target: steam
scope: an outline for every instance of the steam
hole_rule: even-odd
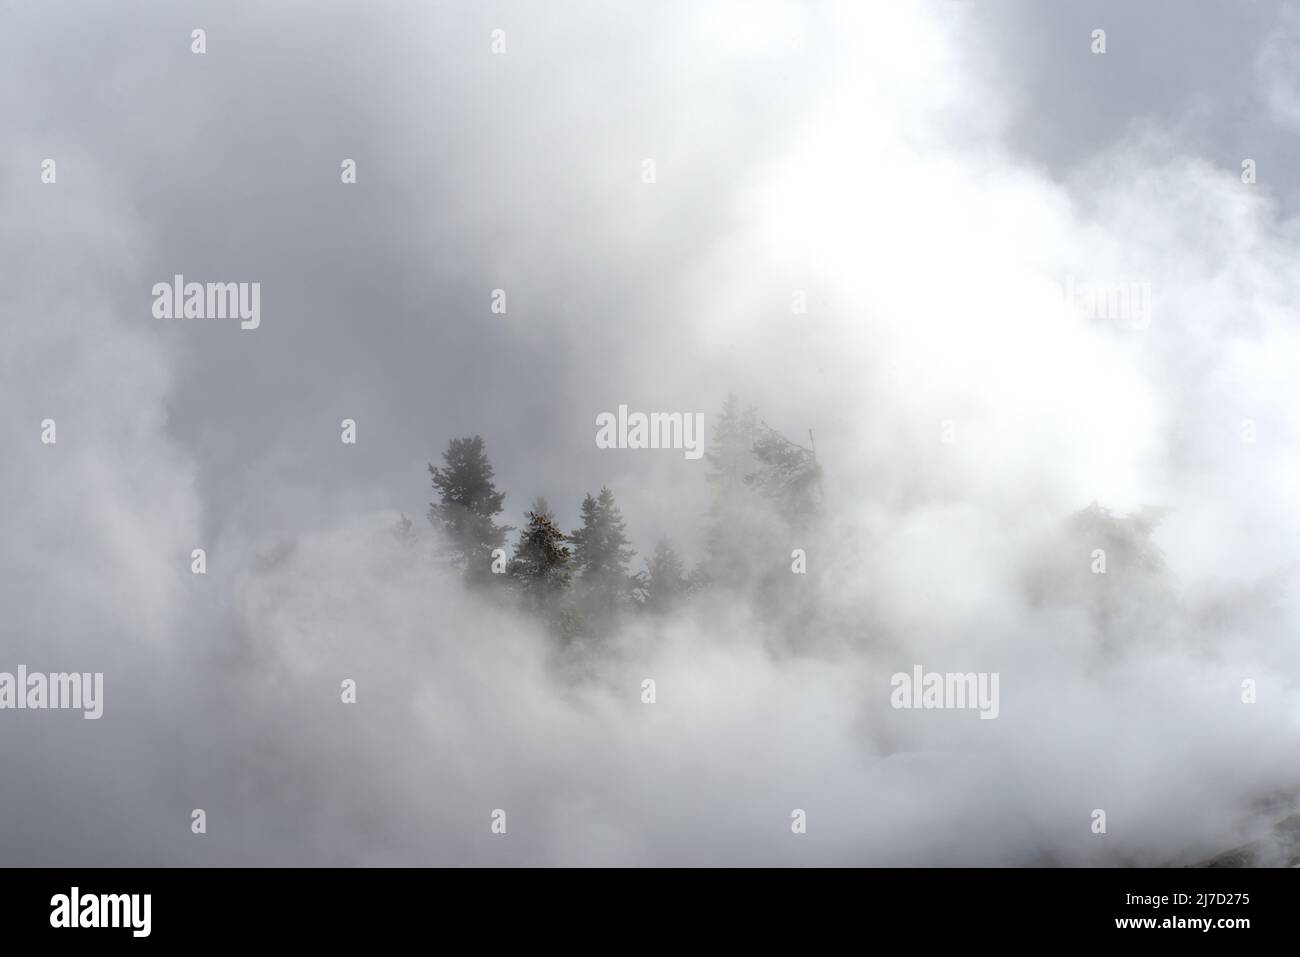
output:
[[[826,20],[773,7],[677,7],[637,31],[579,6],[560,18],[510,11],[510,54],[490,64],[486,22],[446,9],[380,17],[353,36],[354,12],[321,9],[321,31],[304,38],[291,11],[211,22],[204,71],[272,70],[258,39],[299,43],[305,78],[269,88],[287,101],[313,81],[338,94],[336,114],[303,104],[304,145],[251,118],[269,157],[331,172],[364,144],[356,187],[265,186],[300,175],[275,163],[234,181],[295,229],[251,237],[222,219],[221,182],[199,120],[229,116],[239,97],[191,75],[179,145],[150,140],[129,155],[189,172],[205,189],[165,183],[166,211],[141,209],[106,144],[123,135],[94,123],[51,188],[37,185],[30,116],[0,195],[5,276],[0,363],[6,516],[0,559],[7,611],[0,670],[104,671],[104,716],[0,713],[0,796],[8,808],[0,858],[22,864],[1190,864],[1250,838],[1300,791],[1296,576],[1298,230],[1263,185],[1247,186],[1151,119],[1062,178],[1031,164],[1006,145],[1017,97],[970,37],[969,10],[938,9],[833,7]],[[505,603],[470,595],[436,557],[432,530],[394,536],[399,513],[423,515],[425,467],[450,437],[482,430],[513,511],[544,494],[567,529],[583,492],[614,487],[642,555],[667,530],[692,561],[703,560],[704,464],[671,451],[596,448],[591,422],[609,408],[713,412],[733,389],[795,439],[812,427],[825,477],[824,523],[803,533],[766,523],[777,566],[805,548],[809,574],[791,577],[777,611],[715,590],[664,619],[632,617],[603,640],[567,647]],[[248,333],[149,321],[149,288],[181,273],[262,282],[261,327]],[[1108,572],[1114,615],[1100,625],[1089,528],[1068,521],[1094,500],[1122,515],[1167,508],[1154,536],[1168,575]],[[913,669],[1000,674],[1000,716],[891,709],[890,676]],[[1068,280],[1150,284],[1149,325],[1089,319],[1059,293]],[[185,196],[221,226],[169,260]],[[87,64],[137,92],[149,84],[122,47]],[[374,283],[373,300],[331,304],[331,275]],[[1259,80],[1284,120],[1276,55],[1263,48]],[[487,292],[511,290],[510,324],[487,325]],[[360,423],[355,449],[330,432],[344,414]],[[635,172],[652,152],[662,175],[648,191]],[[56,417],[58,444],[39,445],[37,424]],[[207,549],[209,574],[189,574],[192,548]],[[182,22],[137,31],[161,46]],[[190,833],[191,809],[207,810],[208,834]],[[49,44],[63,13],[31,26]],[[492,810],[508,812],[508,834],[490,833]],[[807,811],[807,834],[790,833],[791,810]],[[1089,829],[1094,808],[1107,811],[1107,834]],[[376,66],[374,48],[394,49],[388,73]],[[340,702],[343,680],[356,681],[356,705]],[[470,105],[449,106],[459,81]]]

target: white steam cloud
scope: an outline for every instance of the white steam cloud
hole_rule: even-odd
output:
[[[1154,119],[1060,178],[1020,157],[1006,143],[1018,99],[971,36],[971,6],[818,7],[672,5],[638,38],[578,4],[557,18],[511,10],[503,77],[479,77],[492,22],[462,11],[405,9],[348,45],[353,12],[323,6],[321,37],[339,52],[297,62],[329,88],[351,74],[386,89],[417,76],[440,81],[376,113],[364,144],[437,153],[425,134],[451,132],[444,171],[474,187],[436,206],[393,158],[361,159],[358,185],[391,211],[409,203],[427,218],[351,264],[357,276],[438,250],[429,270],[451,287],[492,273],[519,290],[516,329],[446,333],[455,349],[563,356],[564,384],[543,391],[526,371],[460,382],[464,397],[419,413],[420,433],[390,431],[359,412],[360,443],[321,454],[343,457],[406,443],[393,468],[333,485],[276,445],[245,447],[226,430],[186,435],[172,417],[190,371],[214,363],[238,392],[238,369],[262,348],[312,351],[309,321],[284,332],[302,266],[265,246],[266,273],[207,272],[263,282],[262,327],[233,338],[148,318],[160,226],[134,204],[113,159],[77,142],[53,187],[39,185],[30,130],[0,189],[5,282],[0,367],[6,518],[0,561],[7,611],[0,670],[104,671],[104,717],[0,712],[0,859],[19,864],[1187,864],[1263,835],[1300,793],[1295,504],[1300,481],[1298,228],[1261,185],[1212,164]],[[630,619],[601,645],[568,648],[508,606],[476,599],[438,562],[427,526],[405,542],[390,532],[446,440],[504,416],[540,439],[523,454],[488,436],[514,514],[536,493],[579,499],[566,470],[614,487],[642,552],[663,527],[703,559],[704,465],[671,453],[594,449],[589,423],[604,408],[716,409],[733,389],[796,439],[812,426],[825,476],[825,527],[807,541],[774,537],[781,554],[807,549],[806,594],[777,616],[711,596],[664,620]],[[1155,535],[1169,573],[1114,583],[1113,615],[1099,627],[1088,527],[1067,521],[1094,501],[1121,514],[1167,508]],[[913,668],[1000,674],[1000,716],[892,710],[889,676]],[[1060,295],[1064,283],[1149,284],[1149,323],[1089,318]],[[508,118],[449,113],[436,131],[414,111],[462,78]],[[417,56],[419,39],[454,30],[483,43],[446,66]],[[1260,53],[1260,87],[1283,121],[1291,114],[1273,37]],[[339,387],[356,406],[400,377],[381,364]],[[222,41],[261,61],[232,23],[210,35],[205,71],[222,70]],[[328,228],[294,234],[295,255],[339,256]],[[402,352],[403,322],[377,315],[368,334]],[[294,13],[261,12],[243,30],[295,31]],[[295,426],[337,443],[335,407]],[[391,77],[374,67],[376,37],[397,45]],[[366,365],[367,334],[339,346],[343,361]],[[642,157],[656,155],[661,179],[648,192],[637,176]],[[208,78],[191,80],[193,97],[230,106]],[[510,150],[534,151],[533,181],[520,181]],[[192,548],[208,550],[209,575],[189,574]],[[214,456],[231,461],[221,483],[202,473]],[[43,418],[58,420],[57,445],[38,442]],[[206,809],[208,834],[190,834],[191,809]],[[495,808],[508,812],[506,837],[488,829]],[[791,834],[791,810],[807,811],[807,834]],[[356,681],[357,704],[340,703],[342,680]],[[1107,834],[1092,833],[1093,809],[1106,810]],[[1242,704],[1244,679],[1257,683],[1257,704]],[[282,392],[298,388],[287,358]]]

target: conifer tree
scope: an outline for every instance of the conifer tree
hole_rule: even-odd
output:
[[[690,582],[683,563],[668,538],[661,538],[656,544],[653,556],[646,561],[646,569],[641,579],[645,609],[654,614],[662,614],[670,610],[689,590]]]
[[[503,546],[510,526],[496,524],[495,518],[503,509],[504,493],[497,491],[494,482],[494,470],[487,457],[482,436],[452,439],[443,455],[443,467],[429,466],[433,488],[439,493],[439,501],[430,505],[429,521],[444,534],[446,552],[464,569],[466,580],[472,584],[482,584],[491,578],[492,551]]]
[[[700,580],[730,588],[740,586],[749,576],[749,566],[755,554],[756,542],[763,523],[764,504],[760,495],[745,479],[759,467],[753,448],[761,433],[756,411],[753,407],[742,407],[734,395],[729,395],[713,428],[709,450],[705,455],[710,493],[707,538],[708,566]]]
[[[753,448],[761,429],[754,406],[742,407],[734,394],[729,394],[713,427],[709,451],[704,455],[709,467],[707,478],[716,495],[726,495],[741,490],[745,484],[745,477],[753,471],[756,464]]]
[[[772,504],[776,514],[793,529],[804,529],[819,514],[821,502],[821,468],[812,449],[803,447],[789,440],[785,436],[763,423],[752,448],[756,465],[755,470],[746,476],[746,482],[761,494]]]
[[[560,610],[563,598],[569,587],[572,576],[572,551],[565,542],[565,536],[556,524],[546,501],[539,497],[527,515],[527,524],[521,531],[513,556],[507,566],[506,573],[519,589],[525,607],[553,620]]]
[[[612,618],[621,606],[631,600],[634,582],[628,573],[628,564],[634,554],[626,536],[625,521],[610,489],[603,487],[597,497],[587,494],[581,506],[582,526],[568,537],[574,546],[575,567],[579,574],[583,604],[591,616],[602,621]]]

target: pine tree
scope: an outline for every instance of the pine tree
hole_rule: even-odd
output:
[[[561,610],[562,600],[569,587],[572,576],[572,551],[565,543],[565,536],[556,524],[545,499],[538,498],[527,515],[527,524],[521,531],[514,555],[506,567],[506,573],[519,589],[525,607],[553,621]]]
[[[753,448],[761,434],[756,411],[752,406],[742,408],[734,395],[729,395],[713,429],[709,451],[705,456],[708,467],[707,478],[710,488],[707,540],[708,564],[707,573],[699,580],[731,588],[739,586],[747,579],[763,520],[764,503],[758,493],[745,479],[759,467]]]
[[[492,551],[503,546],[510,526],[496,524],[495,518],[503,509],[504,493],[497,491],[494,482],[494,471],[486,455],[482,436],[452,439],[443,455],[444,467],[429,466],[433,487],[439,494],[439,502],[430,504],[429,521],[443,532],[447,551],[455,563],[464,568],[466,580],[472,584],[482,584],[491,578]]]
[[[670,610],[690,589],[690,582],[683,563],[677,555],[670,541],[662,537],[656,544],[653,556],[646,561],[646,569],[641,579],[642,588],[644,595],[643,604],[646,610],[655,614],[662,614]]]
[[[742,490],[745,484],[745,477],[753,471],[757,463],[753,451],[754,444],[760,436],[760,426],[754,406],[742,407],[734,394],[729,394],[713,428],[709,451],[704,455],[709,467],[707,478],[715,496],[725,496]]]
[[[1162,634],[1174,615],[1179,602],[1176,584],[1164,556],[1153,537],[1166,509],[1147,507],[1128,515],[1119,515],[1095,502],[1075,513],[1060,528],[1059,537],[1047,540],[1027,571],[1025,580],[1030,600],[1037,606],[1075,604],[1089,613],[1103,648]]]
[[[611,619],[620,607],[631,600],[634,581],[628,574],[628,564],[635,553],[629,545],[621,512],[610,489],[603,486],[598,496],[586,495],[581,507],[582,527],[571,534],[568,540],[574,544],[575,567],[579,573],[583,604],[592,617],[602,622]]]
[[[789,440],[785,436],[763,423],[753,447],[756,467],[746,478],[746,482],[771,502],[777,514],[793,529],[804,529],[819,514],[821,501],[821,469],[813,451]]]
[[[390,530],[395,540],[405,547],[413,546],[417,540],[412,520],[402,512]]]

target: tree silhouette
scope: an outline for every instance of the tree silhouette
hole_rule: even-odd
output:
[[[444,534],[446,552],[464,569],[467,582],[480,586],[491,578],[492,551],[503,546],[510,526],[496,524],[495,518],[503,509],[504,493],[497,491],[494,482],[494,471],[486,455],[483,438],[476,435],[452,440],[443,455],[444,465],[440,468],[429,465],[433,488],[439,493],[439,502],[430,504],[429,521]]]
[[[770,501],[778,515],[792,528],[799,529],[806,527],[819,513],[821,500],[821,468],[812,449],[801,446],[791,441],[764,422],[752,449],[757,467],[745,477],[747,483]]]
[[[707,540],[708,558],[707,581],[712,585],[738,587],[746,580],[762,518],[762,499],[746,479],[759,465],[753,450],[761,432],[756,411],[752,406],[742,408],[734,395],[729,394],[714,426],[710,450],[704,455],[708,466],[706,476],[710,489]]]
[[[691,584],[682,562],[668,538],[661,538],[657,543],[652,557],[646,561],[646,569],[640,579],[644,608],[653,614],[662,614],[667,612],[690,590]]]
[[[538,498],[527,515],[527,524],[521,531],[514,555],[506,567],[506,574],[519,590],[524,606],[529,610],[549,618],[553,617],[570,585],[572,574],[572,551],[565,543],[565,536],[555,523],[545,499]]]
[[[628,573],[628,564],[635,553],[629,545],[621,512],[610,489],[603,487],[597,497],[587,494],[581,506],[582,526],[568,537],[574,546],[575,566],[580,576],[579,581],[582,604],[589,617],[601,624],[608,624],[621,607],[631,602],[634,583]]]

